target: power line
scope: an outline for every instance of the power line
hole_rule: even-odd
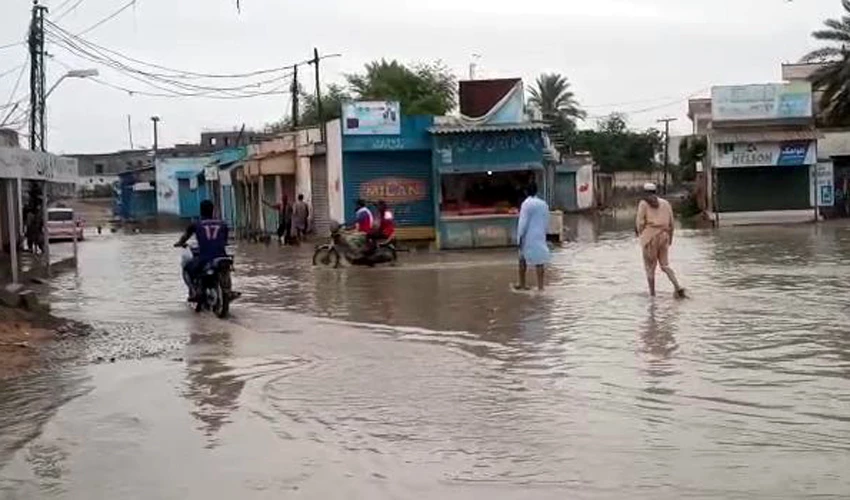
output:
[[[28,55],[26,61],[21,67],[18,76],[14,85],[8,101],[6,107],[12,106],[17,92],[20,85],[27,66],[26,62],[30,61]],[[14,108],[8,115],[3,118],[2,124],[9,120],[9,116],[14,112]],[[20,100],[18,102],[13,104],[20,104]]]
[[[15,66],[4,72],[0,73],[0,78],[2,78],[10,74],[11,74],[25,66],[25,64],[20,64],[22,65]]]
[[[46,21],[49,27],[56,31],[55,35],[57,35],[69,38],[74,42],[88,48],[91,51],[102,51],[124,60],[152,68],[173,73],[170,77],[177,78],[186,78],[190,77],[201,78],[219,78],[228,79],[245,78],[280,72],[290,70],[293,65],[289,65],[272,68],[257,70],[244,73],[221,74],[203,73],[177,69],[143,61],[123,54],[117,51],[99,45],[76,35],[71,34],[51,21]],[[306,61],[298,64],[306,64]]]
[[[72,12],[75,11],[84,0],[75,0],[77,1],[66,10],[60,14],[59,11],[61,10],[61,6],[57,10],[57,14],[55,19],[55,23],[60,21]],[[61,5],[64,5],[69,2],[65,2]]]
[[[137,0],[130,0],[123,6],[113,13],[82,31],[76,34],[77,36],[84,35],[92,31],[116,17],[129,8],[135,6]]]

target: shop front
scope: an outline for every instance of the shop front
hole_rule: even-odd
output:
[[[438,246],[444,249],[456,249],[515,246],[517,238],[516,231],[519,208],[525,197],[525,188],[532,183],[536,183],[543,197],[548,188],[544,171],[544,154],[543,125],[530,123],[471,126],[438,126],[431,129],[434,146],[433,162],[435,175],[435,190],[438,194],[438,202],[434,205],[438,229]]]
[[[792,219],[796,216],[802,220],[810,220],[814,218],[812,186],[817,162],[816,141],[807,139],[799,139],[779,142],[722,142],[714,145],[714,179],[715,209],[720,219],[731,214],[733,218],[738,214],[765,212],[779,212]]]
[[[343,212],[346,220],[351,220],[355,212],[357,201],[361,199],[373,208],[380,201],[386,202],[393,212],[397,228],[397,238],[404,240],[433,240],[435,236],[433,176],[431,154],[431,142],[428,130],[433,124],[432,116],[404,116],[397,113],[398,121],[397,127],[383,126],[373,134],[347,127],[353,120],[343,120],[342,135],[342,146]],[[397,109],[390,103],[392,109]]]

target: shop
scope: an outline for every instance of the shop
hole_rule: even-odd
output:
[[[434,124],[431,116],[402,116],[397,103],[352,103],[344,109],[341,129],[342,139],[342,210],[345,220],[352,220],[358,199],[365,200],[373,209],[378,201],[385,201],[393,212],[397,229],[397,238],[404,240],[431,240],[435,239],[434,193],[431,149],[432,145],[428,130]],[[327,176],[318,175],[317,180],[326,184],[331,182]],[[369,113],[377,113],[373,118]]]
[[[240,177],[248,204],[248,210],[252,213],[248,216],[251,226],[249,231],[270,234],[275,232],[279,224],[279,212],[272,205],[280,202],[285,196],[292,204],[296,196],[296,135],[287,134],[264,142],[250,146],[245,159],[245,166]]]
[[[440,248],[450,249],[500,247],[515,245],[519,208],[525,197],[524,188],[533,182],[537,184],[542,198],[546,196],[548,188],[544,165],[544,125],[531,123],[498,125],[444,125],[431,128],[434,149],[433,162],[438,198],[435,208]]]
[[[810,210],[812,205],[810,190],[813,168],[816,163],[816,142],[803,140],[790,142],[742,142],[717,144],[715,149],[716,159],[716,206],[718,212],[751,212],[777,210]]]
[[[818,177],[818,146],[812,111],[811,87],[807,82],[791,84],[767,84],[712,88],[712,126],[709,136],[710,170],[707,177],[710,214],[718,225],[800,222],[811,221],[816,218],[815,206],[829,199],[821,199]]]

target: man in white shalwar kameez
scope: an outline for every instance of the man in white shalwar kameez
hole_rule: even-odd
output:
[[[520,250],[519,273],[519,283],[515,286],[521,290],[528,290],[526,278],[528,265],[535,266],[536,270],[538,291],[544,290],[545,265],[549,263],[550,253],[546,239],[548,229],[550,212],[547,203],[537,196],[537,187],[534,183],[526,189],[528,196],[521,205],[518,224],[517,237]]]

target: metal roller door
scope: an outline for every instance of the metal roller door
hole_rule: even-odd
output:
[[[344,205],[346,217],[353,217],[357,198],[362,198],[372,205],[381,199],[387,201],[392,208],[397,225],[401,227],[434,227],[434,201],[431,156],[430,151],[408,151],[406,152],[371,152],[345,153],[344,158]]]
[[[311,201],[313,232],[314,236],[324,237],[328,236],[330,231],[329,226],[329,207],[328,176],[326,160],[324,156],[315,156],[311,158]]]

